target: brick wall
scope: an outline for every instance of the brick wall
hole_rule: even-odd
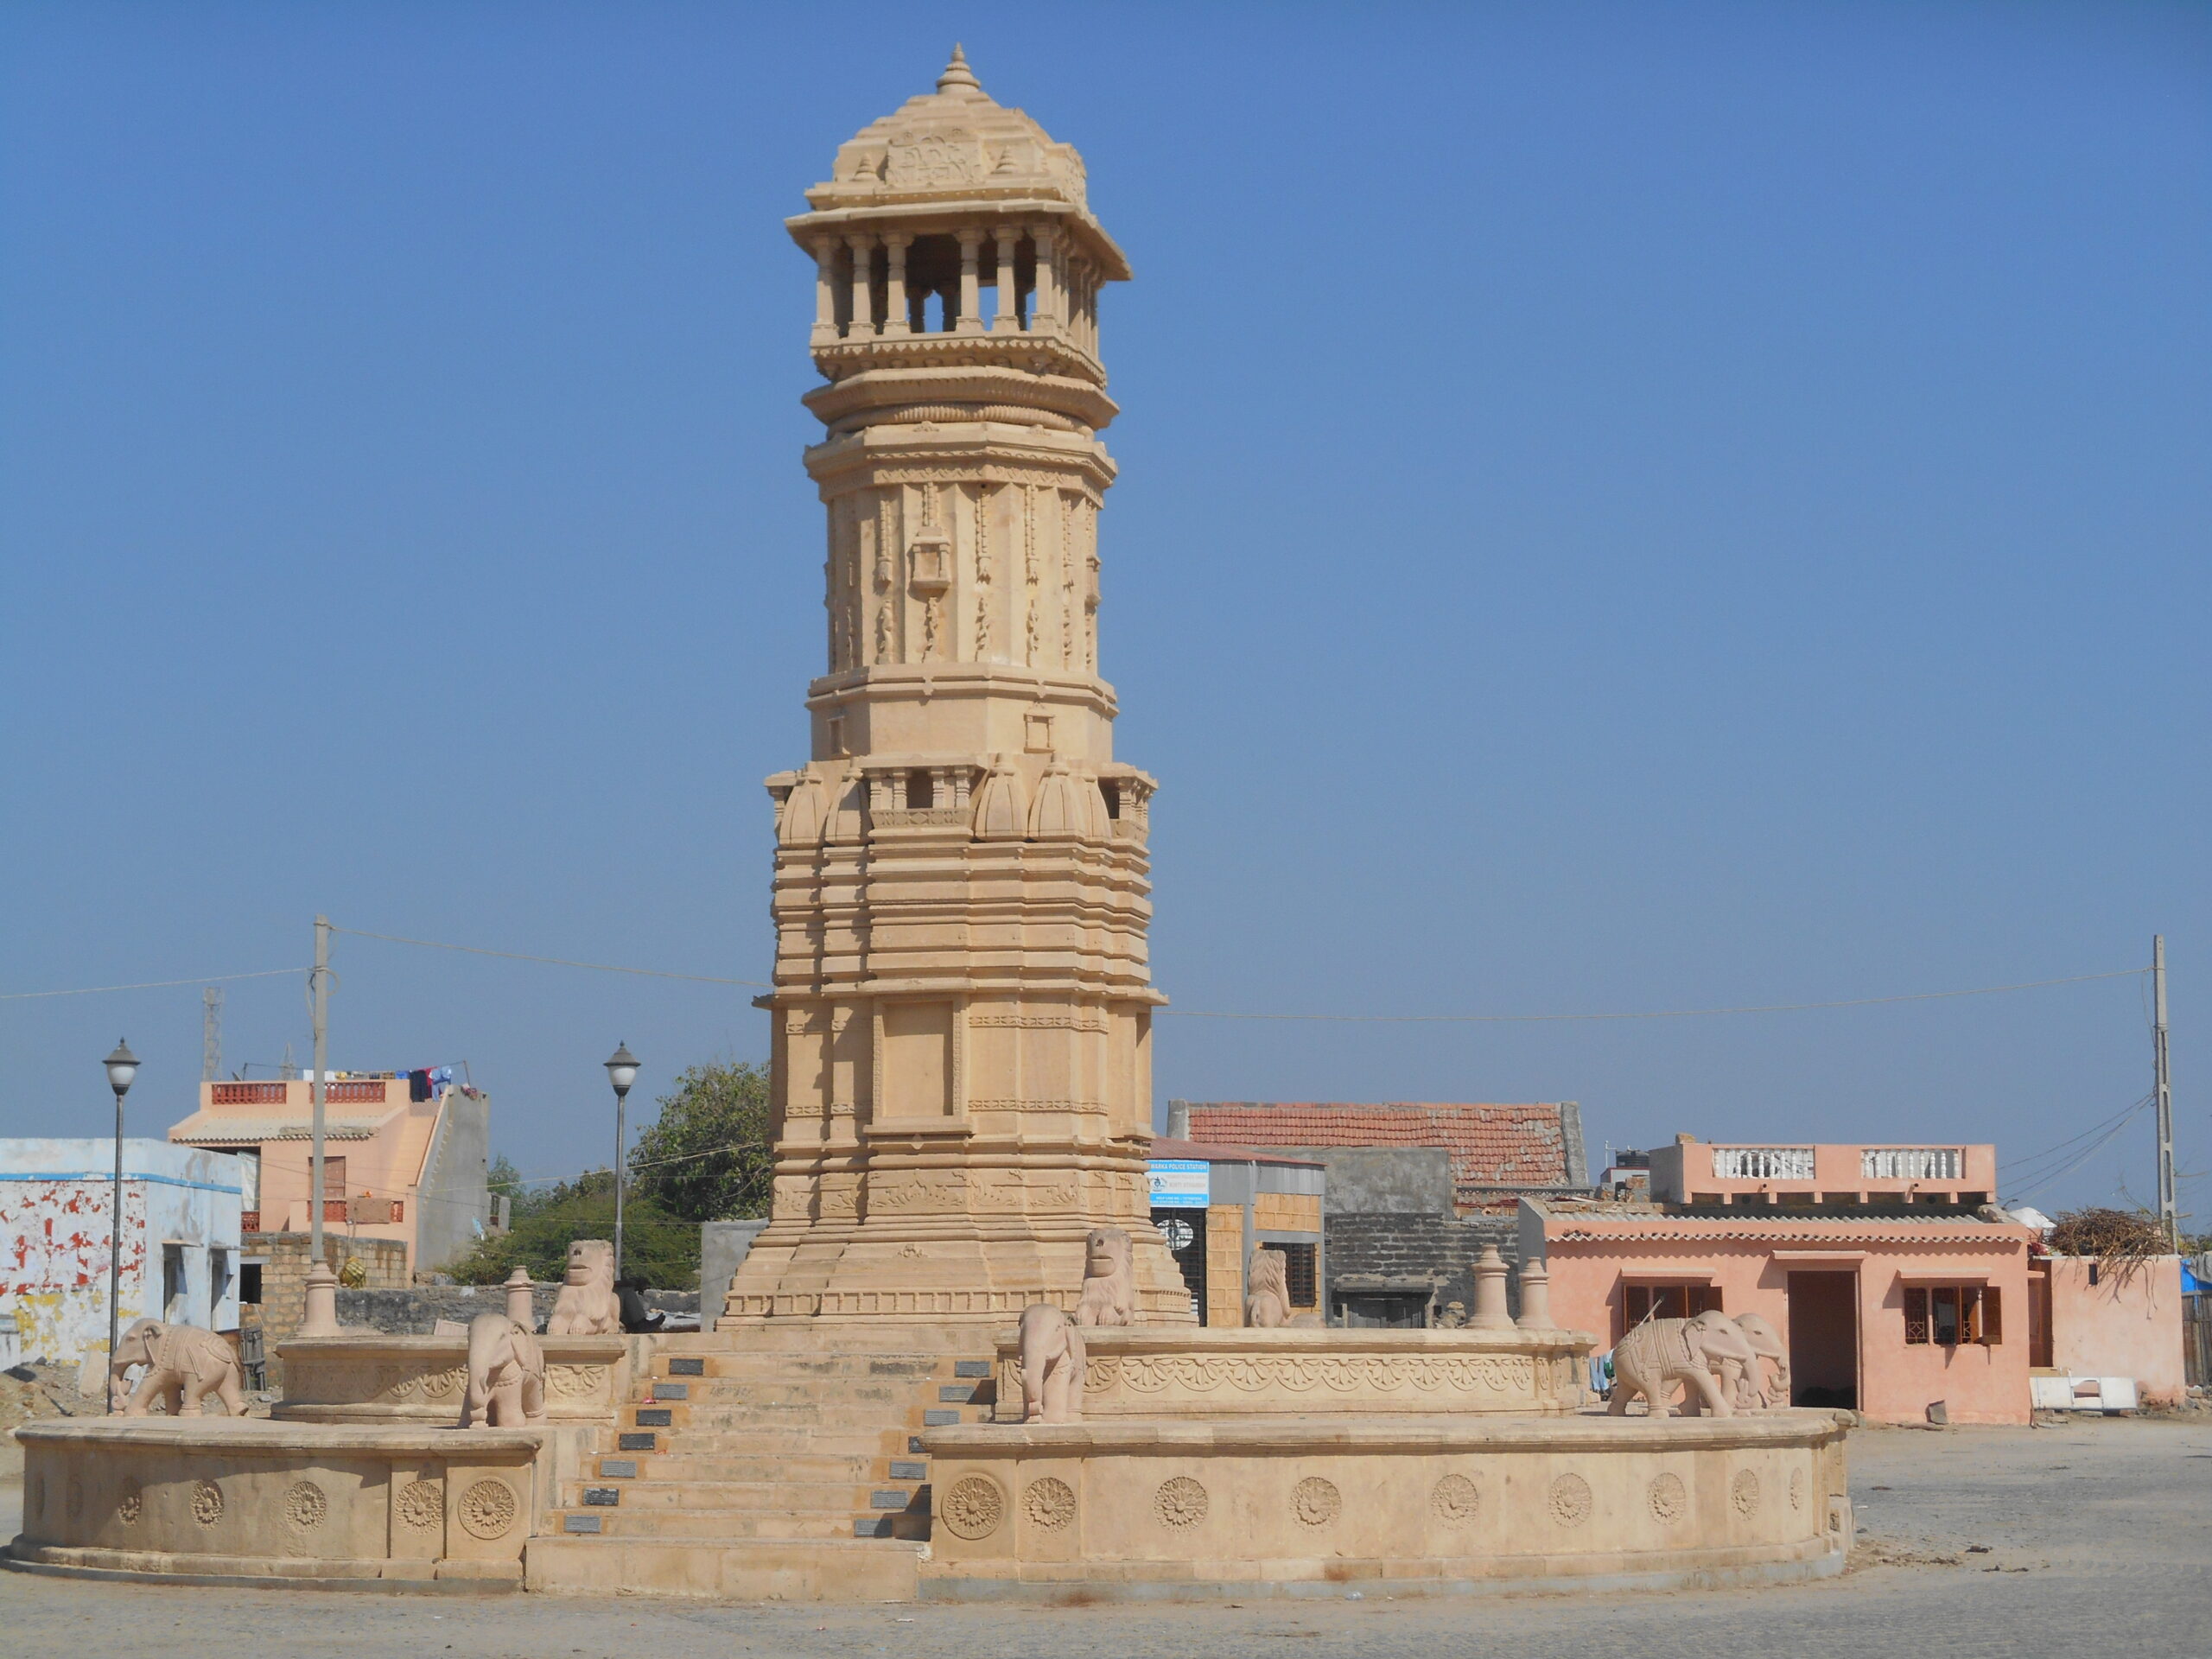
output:
[[[276,1351],[296,1333],[303,1319],[305,1281],[310,1262],[310,1233],[246,1233],[242,1239],[242,1256],[261,1260],[261,1299],[256,1321],[263,1330],[271,1387],[280,1386],[281,1363]],[[340,1232],[325,1233],[323,1257],[334,1271],[341,1271],[349,1257],[359,1257],[367,1269],[366,1288],[404,1289],[409,1282],[406,1247],[398,1240],[349,1238]],[[251,1319],[257,1310],[245,1307],[241,1315]]]
[[[1328,1275],[1374,1274],[1406,1278],[1440,1275],[1443,1281],[1435,1299],[1439,1312],[1454,1300],[1471,1308],[1473,1299],[1472,1266],[1485,1246],[1495,1245],[1510,1266],[1518,1267],[1517,1229],[1512,1217],[1479,1217],[1463,1219],[1432,1215],[1353,1215],[1332,1213],[1326,1220],[1325,1236]],[[1518,1313],[1517,1282],[1508,1277],[1509,1304]]]

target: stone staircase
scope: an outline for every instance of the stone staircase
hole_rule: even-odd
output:
[[[531,1588],[575,1592],[693,1595],[739,1599],[910,1599],[930,1528],[928,1459],[918,1438],[926,1427],[988,1419],[994,1391],[986,1338],[975,1353],[856,1350],[852,1351],[734,1346],[728,1338],[671,1338],[648,1358],[616,1425],[585,1459],[583,1478],[563,1483],[547,1524],[528,1547],[527,1577]]]

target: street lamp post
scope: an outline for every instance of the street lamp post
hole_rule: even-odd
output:
[[[604,1064],[617,1099],[615,1165],[616,1199],[613,1246],[615,1277],[620,1281],[624,1252],[624,1203],[626,1183],[625,1153],[626,1096],[636,1078],[640,1065],[623,1043]]]
[[[116,1048],[103,1063],[115,1098],[116,1117],[113,1174],[111,1205],[111,1267],[108,1360],[110,1373],[106,1389],[109,1412],[114,1411],[112,1366],[119,1344],[119,1282],[124,1120],[124,1100],[140,1063],[121,1039]]]

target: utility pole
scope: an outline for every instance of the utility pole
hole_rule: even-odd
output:
[[[315,964],[311,976],[313,1051],[311,1084],[312,1140],[310,1184],[310,1265],[322,1262],[324,1246],[324,1188],[326,1106],[327,1085],[327,1008],[329,982],[328,957],[330,925],[326,916],[317,914],[315,924]]]
[[[2152,969],[2154,1014],[2154,1082],[2158,1145],[2158,1192],[2160,1223],[2166,1233],[2170,1249],[2179,1254],[2178,1219],[2174,1163],[2164,950],[2163,936],[2154,936]]]
[[[221,1023],[224,994],[221,987],[210,985],[203,989],[203,1081],[213,1081],[219,1076],[221,1058]]]

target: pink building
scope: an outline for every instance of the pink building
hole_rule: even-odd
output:
[[[1986,1208],[1995,1186],[1992,1146],[1713,1146],[1685,1136],[1652,1153],[1649,1203],[1529,1198],[1521,1204],[1522,1258],[1547,1257],[1553,1311],[1562,1325],[1592,1332],[1605,1351],[1645,1316],[1683,1316],[1708,1309],[1761,1314],[1784,1335],[1791,1357],[1793,1404],[1849,1406],[1880,1421],[1922,1421],[1937,1403],[1951,1423],[2027,1423],[2032,1322],[2042,1311],[2030,1298],[2031,1230]]]
[[[326,1081],[323,1216],[326,1227],[339,1235],[395,1241],[405,1247],[409,1271],[442,1268],[481,1236],[492,1216],[487,1185],[489,1098],[472,1088],[396,1075],[335,1074]],[[296,1080],[202,1082],[198,1111],[169,1128],[168,1141],[238,1154],[244,1179],[245,1230],[249,1234],[306,1233],[311,1224],[311,1083]]]

